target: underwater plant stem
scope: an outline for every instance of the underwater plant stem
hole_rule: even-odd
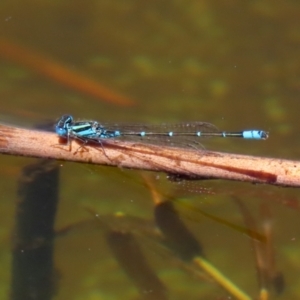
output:
[[[234,284],[227,278],[222,274],[218,270],[202,257],[196,257],[195,259],[194,257],[194,262],[199,266],[214,279],[216,283],[217,283],[221,286],[228,292],[237,299],[240,300],[249,300],[253,299],[251,297],[247,295]]]
[[[54,161],[41,159],[24,167],[18,185],[18,200],[16,206],[15,228],[13,233],[12,262],[11,297],[8,299],[15,300],[24,300],[35,299],[52,300],[55,292],[54,279],[54,225],[58,202],[59,180],[59,167]]]
[[[25,129],[3,125],[0,124],[0,153],[11,155],[45,158],[94,164],[107,165],[123,168],[139,169],[165,172],[171,174],[175,174],[178,178],[191,179],[221,179],[245,181],[256,183],[263,183],[281,186],[300,187],[300,162],[273,158],[267,158],[233,154],[229,153],[214,152],[200,149],[192,149],[156,146],[140,143],[125,142],[120,140],[106,140],[101,143],[84,144],[79,140],[71,140],[68,145],[65,140],[60,139],[55,133]]]

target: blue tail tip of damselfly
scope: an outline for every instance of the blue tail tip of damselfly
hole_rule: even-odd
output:
[[[263,140],[267,139],[269,135],[268,136],[268,132],[261,130],[246,130],[248,131],[243,131],[243,138],[248,139],[263,139]]]

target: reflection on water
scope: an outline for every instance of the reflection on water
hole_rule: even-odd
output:
[[[272,2],[267,0],[242,3],[235,1],[128,1],[116,4],[104,1],[11,1],[5,0],[0,3],[1,18],[0,37],[17,44],[89,77],[114,91],[137,101],[136,105],[126,108],[95,99],[40,76],[30,67],[0,55],[0,69],[1,121],[14,120],[18,124],[39,123],[44,120],[52,120],[65,113],[101,121],[131,122],[208,121],[225,130],[263,128],[270,132],[270,139],[263,143],[224,141],[209,142],[215,149],[267,156],[298,158],[297,126],[299,106],[299,5],[296,1]],[[100,168],[95,172],[70,164],[65,163],[60,181],[60,200],[56,220],[56,232],[69,227],[65,235],[58,236],[54,243],[56,299],[116,299],[120,297],[127,299],[141,297],[139,287],[129,278],[134,275],[122,267],[122,259],[113,254],[113,241],[123,241],[126,246],[137,243],[146,263],[157,278],[161,298],[180,299],[215,299],[227,294],[191,263],[184,262],[168,248],[154,222],[153,192],[144,186],[140,175],[129,171]],[[254,298],[258,295],[257,281],[266,283],[274,298],[281,287],[279,272],[283,274],[286,284],[282,294],[286,299],[299,298],[297,288],[298,260],[298,196],[295,190],[235,183],[206,181],[204,186],[212,192],[190,196],[176,206],[178,214],[198,242],[203,246],[205,257],[224,274]],[[17,182],[22,167],[32,160],[0,156],[1,162],[1,236],[0,260],[2,264],[0,298],[6,299],[10,289],[10,239],[15,223],[14,216]],[[275,258],[275,263],[266,263],[272,271],[257,279],[258,264],[253,257],[256,247],[249,243],[249,222],[232,198],[237,197],[245,205],[255,225],[254,232],[269,237],[260,260]],[[157,179],[155,186],[158,190],[167,186],[166,198],[171,195],[177,199],[174,188]],[[115,228],[120,220],[115,218],[115,212],[125,214],[123,223]],[[91,212],[100,215],[105,222],[99,223]]]

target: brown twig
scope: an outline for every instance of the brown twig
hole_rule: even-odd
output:
[[[24,129],[0,125],[0,153],[12,155],[47,158],[95,164],[109,165],[124,168],[140,169],[165,172],[172,174],[176,174],[184,178],[197,179],[222,179],[246,181],[254,183],[265,183],[274,185],[296,187],[300,187],[300,162],[295,161],[271,158],[266,158],[232,154],[196,149],[191,149],[168,147],[161,147],[139,143],[131,143],[118,140],[103,141],[103,143],[98,143],[82,145],[82,141],[71,141],[70,145],[64,144],[55,133],[50,133],[33,130]]]
[[[45,77],[74,90],[93,97],[110,103],[114,103],[119,105],[128,106],[134,104],[133,100],[115,92],[93,79],[85,75],[70,69],[66,66],[42,55],[39,53],[35,52],[31,49],[28,49],[23,46],[13,43],[10,41],[0,37],[0,56],[10,60],[28,68]]]

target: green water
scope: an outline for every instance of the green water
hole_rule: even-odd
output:
[[[296,1],[184,1],[180,0],[156,1],[35,1],[3,0],[0,5],[0,38],[17,44],[65,65],[72,70],[83,73],[115,91],[135,101],[133,106],[120,106],[108,103],[70,89],[39,75],[33,70],[0,56],[0,121],[26,126],[57,118],[67,112],[75,117],[115,122],[144,122],[209,121],[224,130],[260,128],[270,132],[270,138],[264,142],[229,140],[214,142],[211,146],[214,150],[298,160],[300,141],[298,134],[300,75],[299,47],[300,43],[300,4]],[[242,218],[229,193],[235,194],[249,205],[249,210],[258,220],[262,220],[262,205],[266,205],[272,212],[276,265],[286,278],[285,299],[299,299],[298,278],[300,263],[298,256],[300,228],[298,208],[287,207],[283,202],[298,200],[298,190],[225,182],[211,183],[207,180],[205,187],[217,190],[216,195],[199,194],[190,200],[192,205],[243,226]],[[144,185],[140,173],[101,167],[93,168],[63,162],[61,170],[61,198],[56,225],[57,229],[91,217],[86,207],[106,216],[119,211],[153,222],[153,204],[149,190]],[[83,228],[63,238],[57,238],[55,249],[57,288],[56,299],[137,299],[137,290],[118,265],[104,241],[103,230],[87,230]],[[208,258],[237,284],[255,298],[258,293],[253,255],[249,239],[243,234],[195,213],[192,218],[186,217],[182,216],[204,246]],[[200,280],[190,273],[183,271],[169,254],[161,250],[161,245],[149,238],[147,242],[141,239],[148,262],[165,284],[171,299],[216,299],[226,294],[212,284]],[[3,266],[0,275],[0,299],[8,298],[10,271],[10,238],[13,231],[17,181],[21,168],[33,160],[2,156],[0,160],[1,166],[0,189],[2,197],[0,213],[0,260]],[[173,186],[161,184],[158,189],[173,191]]]

